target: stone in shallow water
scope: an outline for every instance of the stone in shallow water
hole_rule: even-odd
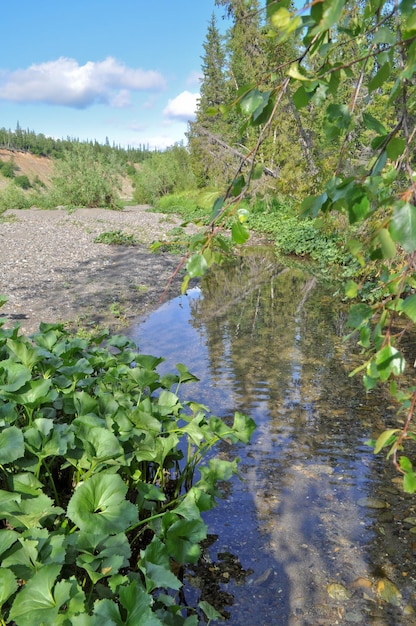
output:
[[[332,583],[328,585],[327,590],[328,594],[332,599],[341,601],[346,600],[350,598],[352,594],[344,585],[337,583]]]
[[[385,601],[395,606],[399,606],[401,602],[402,598],[402,594],[395,585],[391,581],[385,578],[378,581],[377,586],[377,592],[380,598]]]
[[[375,509],[380,509],[387,508],[389,505],[384,501],[379,499],[368,497],[362,497],[364,498],[360,498],[357,502],[357,505],[361,507],[365,507]]]

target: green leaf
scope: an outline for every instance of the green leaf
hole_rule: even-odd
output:
[[[345,295],[349,298],[354,298],[356,297],[358,293],[359,285],[353,281],[352,280],[348,280],[345,286]]]
[[[390,76],[391,68],[390,63],[386,62],[388,63],[383,64],[381,68],[377,72],[375,76],[369,81],[368,89],[370,93],[380,87],[387,81]]]
[[[349,127],[351,120],[351,113],[348,106],[343,104],[336,104],[334,103],[327,106],[326,115],[329,121],[335,123],[338,128],[345,129]]]
[[[373,116],[369,113],[365,112],[363,114],[363,120],[365,127],[376,132],[380,135],[386,135],[387,131],[383,124],[382,124]]]
[[[408,457],[404,456],[401,456],[399,459],[399,464],[401,468],[402,469],[406,472],[408,472],[412,471],[413,467],[411,462]]]
[[[0,385],[0,389],[5,392],[15,392],[22,388],[32,377],[30,370],[25,366],[10,359],[1,361],[0,366],[0,373],[3,368],[6,375],[6,384]]]
[[[304,107],[308,105],[311,98],[313,95],[306,91],[302,84],[293,94],[292,97],[293,102],[297,110],[299,110]]]
[[[34,575],[19,592],[14,601],[10,612],[9,619],[16,622],[17,626],[32,626],[46,624],[55,624],[61,604],[63,603],[61,597],[58,605],[53,593],[53,586],[61,570],[62,565],[56,564],[44,565],[40,570],[34,574]]]
[[[379,453],[383,448],[390,445],[395,441],[396,437],[396,433],[400,433],[400,429],[388,429],[382,433],[377,439],[375,444],[374,451],[375,454]]]
[[[177,519],[174,523],[170,524],[166,531],[166,546],[169,553],[175,560],[182,564],[187,563],[194,563],[198,561],[200,554],[199,542],[206,538],[207,534],[207,526],[203,521],[194,519],[190,520],[182,519]],[[163,521],[171,518],[165,514]]]
[[[222,197],[218,197],[215,201],[213,206],[209,220],[210,222],[216,219],[217,215],[218,216],[222,209],[224,204],[224,198]]]
[[[234,416],[233,427],[233,433],[236,438],[240,441],[246,444],[250,442],[251,436],[256,429],[256,425],[253,419],[244,414],[237,411]]]
[[[399,310],[403,312],[416,324],[416,294],[408,296],[404,301],[402,301],[400,305]]]
[[[315,218],[318,214],[320,210],[324,210],[324,206],[328,200],[328,196],[326,192],[318,196],[309,196],[302,202],[300,207],[301,213],[303,217],[309,216]]]
[[[408,202],[394,207],[393,216],[390,222],[389,229],[392,238],[402,246],[406,252],[411,253],[416,250],[416,207]]]
[[[392,239],[388,230],[383,228],[377,233],[377,238],[380,243],[383,256],[384,259],[390,259],[394,257],[396,253],[396,245]]]
[[[203,600],[198,603],[198,605],[201,609],[205,615],[208,620],[223,620],[225,619],[223,615],[216,610],[211,604],[206,601]]]
[[[388,143],[386,147],[387,156],[390,160],[395,161],[402,155],[406,147],[406,142],[404,138],[398,137],[393,137]]]
[[[413,494],[416,490],[416,473],[414,472],[406,472],[403,479],[403,488],[406,493],[408,493]]]
[[[189,258],[186,264],[186,268],[188,273],[191,278],[200,277],[204,276],[208,269],[208,265],[206,260],[202,254],[196,253]]]
[[[123,621],[122,626],[162,626],[162,623],[152,611],[153,599],[137,581],[133,581],[130,585],[120,587],[119,593],[120,603],[127,613],[127,619]]]
[[[33,380],[28,383],[28,387],[25,391],[21,391],[20,393],[13,395],[13,400],[18,403],[33,408],[49,399],[54,400],[57,396],[56,390],[51,390],[50,396],[48,393],[51,387],[52,383],[51,379],[42,379],[40,380]]]
[[[391,374],[400,375],[404,372],[405,366],[405,361],[401,354],[394,346],[387,345],[377,352],[375,361],[380,379],[383,381],[387,380]]]
[[[140,562],[139,569],[143,572],[145,579],[146,589],[149,593],[158,588],[179,590],[182,586],[181,582],[172,572],[170,564],[170,556],[166,546],[158,537],[154,537],[146,549],[140,552]]]
[[[238,221],[237,221],[232,224],[231,233],[233,242],[237,244],[243,244],[250,238],[250,234],[246,226]]]
[[[42,359],[42,355],[28,342],[23,339],[22,337],[17,340],[9,339],[7,343],[8,348],[14,353],[22,364],[30,370],[32,369],[34,364]]]
[[[241,98],[240,103],[240,107],[243,113],[250,115],[254,113],[258,107],[263,105],[264,101],[264,93],[257,89],[253,89],[247,93]]]
[[[16,578],[11,570],[0,567],[0,610],[4,604],[15,592],[18,588],[18,584]]]
[[[110,535],[125,531],[131,525],[138,521],[138,512],[135,506],[125,499],[127,486],[119,475],[98,473],[79,485],[76,489],[68,504],[67,515],[82,531],[105,535]]]
[[[311,35],[315,35],[323,32],[330,29],[333,25],[337,23],[340,17],[344,7],[344,0],[324,0],[322,9],[321,18],[318,23],[310,32]]]
[[[373,312],[372,308],[368,305],[363,303],[359,303],[352,306],[349,311],[348,319],[347,324],[352,328],[358,328],[364,323],[368,322],[372,316]]]
[[[3,429],[0,433],[0,465],[12,462],[19,458],[24,457],[25,451],[23,432],[18,428],[12,425],[11,427]]]

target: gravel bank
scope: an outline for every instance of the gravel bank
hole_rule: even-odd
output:
[[[9,328],[18,320],[24,333],[34,333],[41,322],[70,322],[73,327],[99,324],[108,327],[114,332],[120,332],[134,321],[157,307],[167,284],[179,262],[179,258],[164,252],[153,254],[149,252],[149,245],[155,241],[168,238],[169,231],[179,224],[178,219],[151,212],[145,206],[131,206],[122,211],[112,211],[104,209],[79,209],[71,213],[62,209],[44,210],[9,211],[2,216],[8,218],[0,223],[0,293],[9,299],[0,312]],[[93,242],[96,236],[104,232],[117,230],[133,235],[141,244],[134,246],[117,246]],[[177,278],[171,284],[167,297],[179,295],[181,278]]]

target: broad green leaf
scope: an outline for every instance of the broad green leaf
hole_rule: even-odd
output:
[[[309,196],[302,202],[300,207],[301,213],[303,217],[309,216],[315,218],[318,214],[320,210],[323,210],[324,206],[328,200],[328,196],[326,192],[318,196]]]
[[[2,506],[0,510],[0,518],[7,518],[9,522],[13,527],[21,529],[30,528],[35,528],[41,525],[42,521],[48,518],[57,516],[64,512],[62,508],[54,506],[51,498],[45,494],[42,493],[36,496],[22,499],[18,502],[11,501],[8,506]]]
[[[374,451],[375,454],[379,453],[385,446],[392,444],[395,439],[395,435],[400,432],[400,429],[388,429],[382,433],[377,439],[375,444]]]
[[[377,238],[380,243],[383,256],[384,259],[390,259],[394,257],[396,253],[396,245],[392,239],[388,230],[384,228],[377,233]]]
[[[4,392],[15,392],[22,388],[32,377],[30,370],[26,366],[16,362],[11,359],[0,361],[0,381],[1,379],[1,370],[4,370],[5,376],[4,380],[5,384],[0,385],[0,389]]]
[[[263,174],[264,170],[264,168],[262,164],[260,163],[256,163],[252,173],[252,180],[257,180],[261,178]]]
[[[7,550],[18,540],[20,535],[16,531],[8,529],[0,529],[0,557]]]
[[[398,375],[403,374],[405,367],[405,361],[401,354],[394,346],[387,345],[377,352],[375,361],[380,379],[383,381],[387,380],[391,374]]]
[[[231,189],[231,195],[235,197],[239,196],[246,185],[246,181],[244,176],[240,174],[233,182]]]
[[[406,472],[403,478],[403,488],[406,493],[410,493],[413,494],[416,490],[416,473],[412,471],[413,472]]]
[[[412,471],[413,467],[411,462],[408,457],[404,456],[401,456],[399,459],[399,464],[401,468],[402,469],[406,472]]]
[[[387,81],[390,76],[391,68],[390,63],[386,62],[388,63],[383,64],[374,77],[370,81],[368,87],[369,93],[377,89],[383,85]]]
[[[18,583],[14,575],[11,570],[0,567],[0,614],[1,612],[1,608],[6,601],[17,591],[18,587]]]
[[[292,64],[287,72],[290,77],[296,80],[304,81],[308,81],[310,80],[308,76],[305,74],[301,72],[303,72],[303,68],[302,68],[297,64]]]
[[[240,101],[240,107],[243,113],[250,115],[254,113],[258,107],[262,105],[264,101],[264,94],[257,89],[253,89],[244,95]]]
[[[349,127],[351,120],[351,113],[348,106],[343,104],[334,104],[329,104],[326,110],[326,115],[329,121],[335,123],[338,128],[345,129]]]
[[[416,207],[408,202],[394,207],[392,218],[390,222],[389,229],[392,238],[402,246],[406,252],[411,253],[416,250]]]
[[[186,268],[188,273],[191,278],[200,277],[204,276],[208,269],[208,265],[203,255],[198,253],[191,256],[188,260],[186,264]]]
[[[173,558],[181,564],[188,563],[193,563],[197,562],[200,555],[200,549],[199,542],[206,538],[207,534],[207,525],[201,520],[192,520],[178,519],[174,523],[170,524],[165,533],[167,550]],[[165,514],[163,521],[168,517]]]
[[[345,286],[345,295],[349,298],[354,298],[356,297],[358,293],[359,285],[355,282],[351,280],[348,280]]]
[[[290,22],[291,18],[291,14],[286,7],[282,6],[279,1],[279,5],[275,5],[275,9],[271,15],[271,22],[274,27],[279,30],[283,30],[286,29]]]
[[[352,328],[358,328],[364,323],[369,321],[373,314],[372,308],[368,305],[364,303],[360,303],[352,306],[349,311],[348,320],[348,326]]]
[[[412,294],[403,301],[400,306],[400,311],[404,312],[415,324],[416,322],[416,294]]]
[[[44,565],[38,572],[37,571],[34,575],[18,593],[13,603],[9,616],[10,620],[15,621],[18,626],[31,626],[45,624],[55,624],[61,606],[63,602],[57,603],[54,596],[53,590],[54,584],[61,570],[62,565],[56,564]]]
[[[321,18],[318,23],[310,32],[311,35],[315,35],[321,33],[330,29],[333,25],[337,23],[340,17],[344,7],[344,0],[324,0],[322,9]]]
[[[24,456],[25,452],[24,439],[22,431],[15,426],[12,426],[4,429],[0,433],[0,465],[4,465]]]
[[[67,515],[82,531],[106,535],[110,535],[125,531],[129,526],[138,521],[138,512],[136,507],[130,502],[125,499],[127,487],[120,476],[103,473],[97,473],[83,483],[79,484],[68,504]]]
[[[162,626],[162,623],[153,612],[151,608],[153,604],[153,597],[145,591],[145,590],[137,581],[133,581],[130,585],[120,587],[119,594],[120,603],[127,613],[127,619],[123,622],[123,626]]]
[[[365,112],[363,114],[363,120],[364,124],[369,130],[373,130],[380,135],[386,135],[387,131],[383,124],[381,124],[372,114]]]
[[[223,615],[216,610],[211,604],[206,601],[203,600],[198,603],[198,605],[208,619],[209,620],[220,620],[224,619]]]
[[[181,582],[173,573],[171,569],[170,556],[166,546],[161,542],[159,538],[154,537],[149,545],[139,554],[141,555],[139,569],[143,572],[145,579],[146,589],[149,593],[158,588],[179,590],[182,586]]]
[[[51,379],[42,379],[40,380],[33,380],[28,383],[24,391],[22,391],[13,395],[13,400],[20,404],[33,408],[38,405],[49,400],[53,401],[57,396],[56,390],[51,389],[52,382]]]
[[[243,244],[249,239],[250,235],[248,230],[245,225],[237,221],[233,223],[231,230],[232,239],[234,243],[239,244]]]
[[[404,151],[406,146],[406,140],[400,137],[393,137],[388,143],[386,147],[387,156],[390,160],[395,161],[402,155]]]
[[[297,110],[299,110],[304,107],[308,105],[311,98],[311,94],[305,90],[302,84],[293,94],[292,97],[293,102]]]
[[[103,535],[96,535],[92,533],[80,533],[77,540],[76,547],[79,552],[76,562],[78,566],[86,570],[93,584],[104,578],[118,574],[120,569],[128,567],[131,554],[130,545],[125,533],[120,533],[103,538]]]
[[[85,449],[91,458],[104,460],[107,459],[118,459],[123,456],[124,451],[117,437],[109,430],[103,427],[94,427],[89,430],[87,438],[84,442]]]
[[[7,343],[8,348],[14,353],[22,364],[30,370],[32,369],[34,364],[42,359],[42,355],[28,342],[20,338],[17,340],[9,339]]]
[[[219,197],[215,200],[210,217],[210,222],[216,219],[217,215],[218,216],[222,209],[224,204],[224,199],[223,197]]]
[[[237,411],[234,416],[233,427],[233,432],[234,436],[236,436],[238,440],[246,444],[250,442],[251,436],[256,429],[256,425],[253,419],[244,414]]]

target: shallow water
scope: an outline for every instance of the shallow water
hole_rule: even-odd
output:
[[[416,567],[413,560],[416,545],[405,519],[416,516],[414,498],[402,493],[389,463],[381,456],[375,456],[365,442],[385,426],[394,410],[380,392],[365,396],[359,377],[352,379],[347,375],[359,361],[353,346],[344,342],[346,313],[330,292],[303,271],[280,268],[266,249],[246,256],[232,268],[211,273],[198,288],[166,304],[130,332],[142,352],[166,357],[164,368],[171,371],[178,362],[185,363],[201,382],[184,387],[183,394],[208,405],[213,413],[226,418],[238,410],[248,414],[258,423],[251,444],[231,451],[222,446],[222,456],[239,455],[242,481],[234,480],[225,490],[225,498],[205,517],[212,535],[199,564],[188,571],[185,595],[190,603],[204,598],[216,606],[232,625],[320,626],[337,624],[416,625]]]

